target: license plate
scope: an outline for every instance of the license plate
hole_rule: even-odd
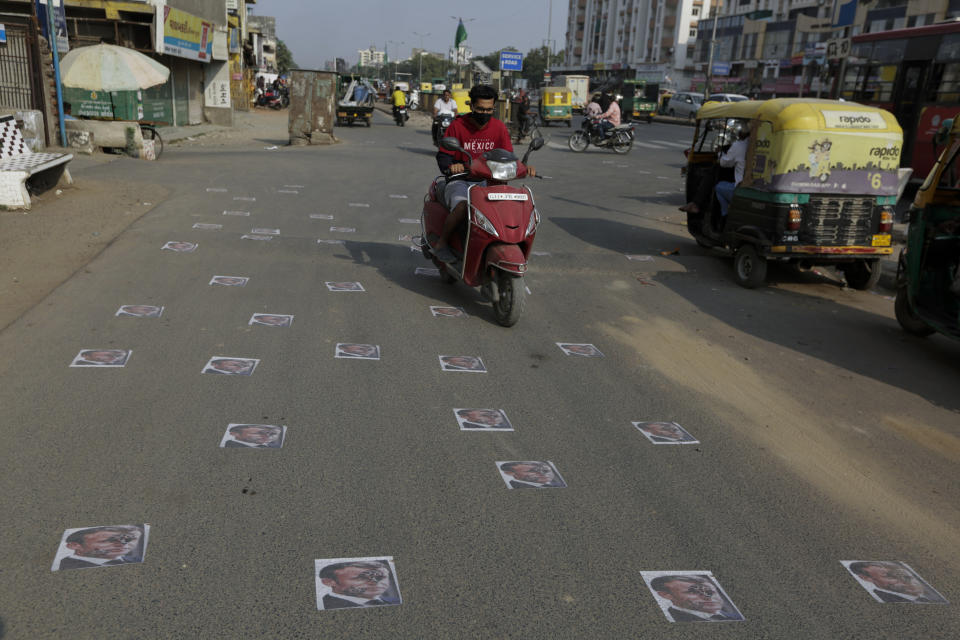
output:
[[[338,112],[338,117],[346,117],[347,115],[347,113],[343,112]]]
[[[872,246],[877,247],[887,247],[891,245],[891,234],[877,234],[872,237]]]
[[[487,199],[493,201],[502,201],[506,200],[515,201],[528,201],[528,194],[524,193],[487,193]]]

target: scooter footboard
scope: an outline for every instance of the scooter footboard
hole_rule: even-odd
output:
[[[496,243],[489,246],[486,252],[485,267],[488,268],[492,266],[511,273],[520,274],[524,274],[527,268],[526,259],[523,252],[519,246],[514,244]]]

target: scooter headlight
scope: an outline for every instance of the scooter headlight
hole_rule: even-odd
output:
[[[498,233],[490,221],[478,210],[474,207],[473,214],[473,222],[489,234],[495,237],[499,237]]]
[[[525,233],[525,237],[529,236],[536,231],[540,221],[540,217],[538,211],[534,209],[530,217]]]
[[[511,180],[517,177],[518,166],[516,161],[502,162],[487,160],[486,163],[491,172],[492,178],[496,180],[502,180],[504,181]]]

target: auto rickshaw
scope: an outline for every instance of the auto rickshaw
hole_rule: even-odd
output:
[[[645,80],[624,80],[622,90],[624,97],[622,106],[624,113],[629,114],[635,120],[643,120],[650,124],[659,107],[659,84],[646,82]]]
[[[750,289],[765,282],[768,260],[787,262],[801,268],[822,265],[835,265],[844,275],[849,286],[862,291],[874,287],[881,274],[880,257],[892,254],[891,237],[895,204],[906,182],[898,172],[903,133],[894,116],[884,110],[849,102],[807,99],[775,99],[771,100],[705,104],[697,114],[693,147],[687,150],[686,181],[687,201],[696,204],[700,211],[686,214],[688,230],[700,246],[725,248],[733,253],[735,278],[739,284]],[[735,187],[727,216],[723,217],[714,190],[719,181],[734,182],[734,168],[720,168],[717,154],[733,141],[731,131],[745,125],[749,136],[742,182]]]
[[[469,90],[465,89],[461,88],[455,88],[451,90],[452,97],[457,105],[457,114],[461,115],[472,112],[469,103]]]
[[[338,76],[339,89],[338,94],[336,126],[352,126],[355,121],[364,123],[367,127],[371,126],[376,90],[369,81],[359,76]],[[348,80],[347,85],[343,84],[343,80]]]
[[[554,122],[565,122],[568,127],[572,127],[572,92],[566,87],[544,87],[541,92],[541,98],[539,110],[539,114],[544,125],[547,126]]]
[[[917,193],[909,213],[909,225],[906,245],[899,255],[895,307],[896,318],[904,330],[917,336],[926,336],[938,332],[955,339],[960,339],[960,166],[960,116],[946,122],[936,137],[947,145]]]

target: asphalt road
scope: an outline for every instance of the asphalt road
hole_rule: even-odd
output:
[[[960,601],[958,482],[960,478],[960,346],[938,337],[918,341],[898,331],[888,291],[850,292],[829,274],[772,271],[770,286],[750,292],[734,285],[729,258],[698,248],[682,227],[679,171],[687,126],[639,125],[636,148],[625,157],[594,149],[578,155],[565,150],[566,128],[549,128],[550,142],[531,162],[553,179],[532,182],[543,219],[527,281],[530,292],[526,314],[513,329],[500,328],[476,291],[413,272],[431,265],[397,237],[419,229],[398,219],[418,217],[422,194],[436,170],[428,130],[394,126],[379,112],[372,128],[337,129],[342,145],[265,151],[269,138],[243,147],[168,149],[157,165],[130,160],[89,168],[88,179],[157,180],[174,193],[116,239],[100,256],[0,334],[0,401],[3,407],[0,633],[3,638],[952,638],[958,633],[958,605],[882,606],[846,572],[840,560],[905,561],[950,601]],[[352,611],[317,611],[314,559],[393,556],[403,605]],[[717,624],[669,624],[640,576],[642,571],[710,571],[747,620]],[[150,523],[149,543],[143,564],[51,573],[61,534],[70,527]],[[553,461],[568,488],[509,491],[493,463],[506,460]],[[229,422],[286,425],[287,437],[280,450],[245,451],[217,446]],[[460,432],[451,410],[464,407],[503,408],[515,432]],[[676,421],[700,441],[695,445],[653,446],[631,422]],[[70,368],[74,355],[84,348],[133,350],[123,368]],[[212,355],[261,359],[251,377],[200,374]],[[486,374],[441,373],[437,355],[479,355],[489,370]],[[379,361],[335,359],[339,342],[379,344]],[[159,319],[114,317],[122,304],[163,305]],[[555,342],[594,343],[604,358],[566,357]],[[293,314],[290,328],[247,325],[252,313]],[[430,305],[463,306],[467,319],[433,318]],[[250,277],[243,288],[207,285],[214,274]],[[328,292],[325,281],[360,281],[364,292]],[[192,254],[160,250],[168,240],[199,243]],[[280,229],[269,242],[240,238],[257,227]],[[221,224],[220,230],[193,230],[194,223]],[[221,215],[224,210],[250,211],[249,217]]]

